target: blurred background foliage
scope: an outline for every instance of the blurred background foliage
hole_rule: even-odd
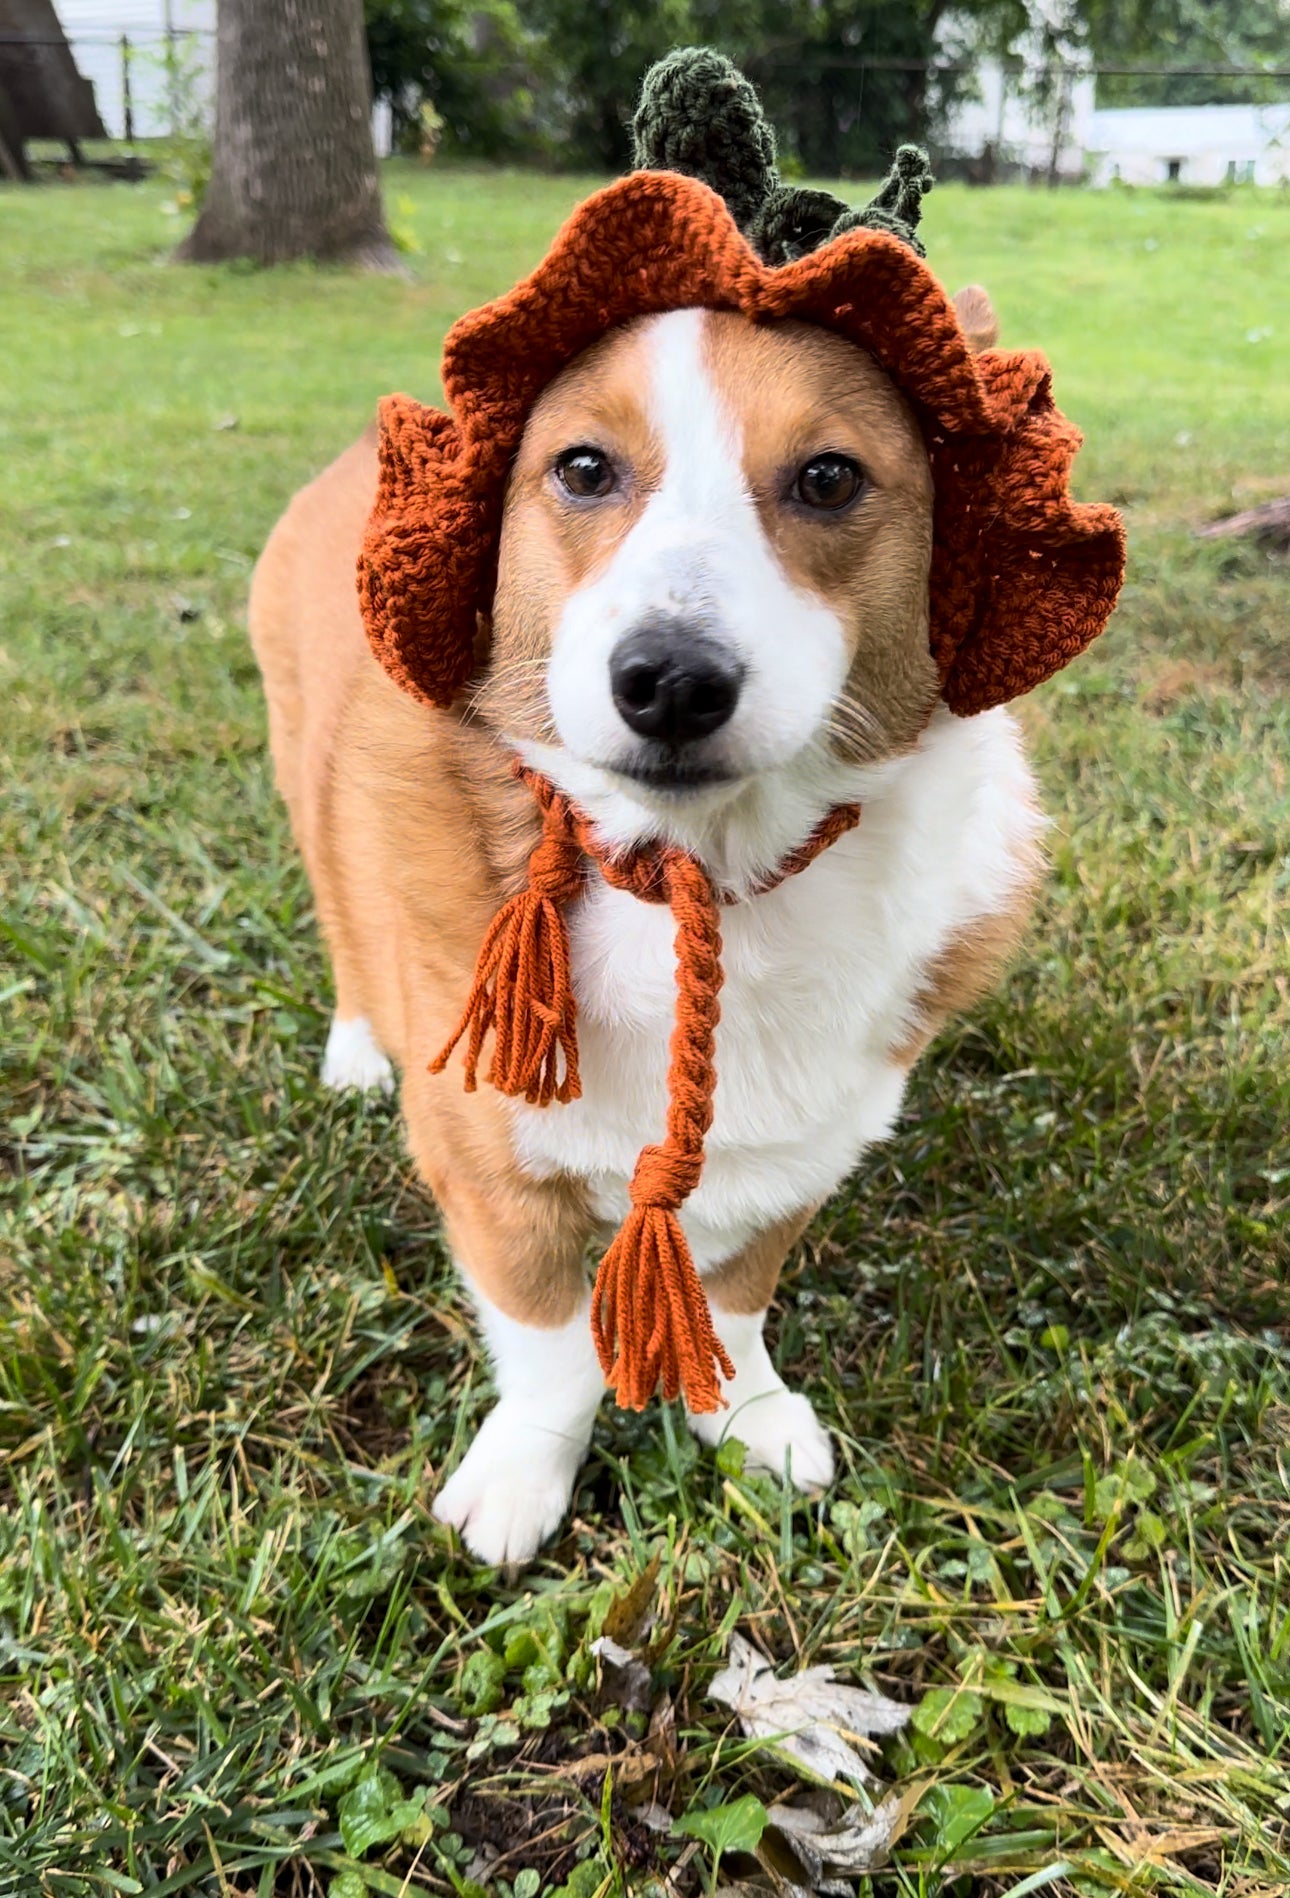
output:
[[[974,83],[973,66],[980,55],[1116,67],[1151,66],[1153,72],[1105,72],[1099,79],[1099,105],[1264,101],[1286,90],[1272,73],[1223,77],[1222,67],[1275,67],[1287,59],[1287,17],[1282,0],[1057,0],[1040,16],[1021,0],[962,0],[950,12],[940,0],[364,0],[375,91],[392,105],[397,141],[405,151],[419,149],[422,106],[428,102],[443,121],[442,149],[455,154],[617,172],[629,162],[628,126],[641,74],[652,61],[680,43],[716,44],[742,65],[758,85],[780,135],[786,171],[839,177],[879,170],[902,139],[934,143],[946,113]]]

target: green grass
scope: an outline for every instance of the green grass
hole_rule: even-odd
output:
[[[266,764],[262,704],[242,625],[248,568],[287,495],[358,430],[388,388],[433,397],[445,324],[535,262],[579,181],[403,168],[390,176],[395,221],[420,241],[406,283],[326,273],[175,270],[162,185],[0,192],[0,577],[2,1144],[0,1148],[0,1891],[258,1893],[463,1892],[481,1839],[503,1852],[487,1883],[502,1898],[571,1880],[573,1898],[613,1893],[684,1857],[679,1894],[708,1879],[703,1850],[641,1831],[634,1802],[690,1808],[793,1788],[788,1769],[740,1742],[704,1689],[736,1625],[788,1666],[823,1660],[923,1705],[922,1730],[884,1748],[883,1776],[925,1796],[872,1894],[1173,1891],[1280,1894],[1290,1879],[1290,944],[1290,673],[1286,565],[1245,544],[1194,542],[1195,522],[1290,486],[1290,200],[1245,192],[1215,200],[939,189],[929,203],[929,248],[946,280],[990,286],[1009,342],[1049,349],[1063,405],[1090,433],[1078,483],[1126,506],[1133,565],[1120,614],[1100,647],[1023,708],[1054,823],[1049,894],[1009,983],[925,1060],[901,1128],[803,1245],[778,1325],[778,1356],[838,1431],[844,1475],[815,1505],[698,1455],[673,1417],[604,1415],[568,1534],[520,1579],[474,1571],[427,1514],[432,1490],[487,1402],[487,1379],[391,1108],[323,1098],[315,1081],[330,998],[308,898]],[[597,1698],[588,1640],[653,1552],[662,1556],[653,1678],[674,1737]]]

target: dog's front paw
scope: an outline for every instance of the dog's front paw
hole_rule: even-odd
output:
[[[730,1388],[731,1411],[689,1417],[691,1427],[700,1440],[714,1448],[726,1437],[736,1438],[746,1446],[748,1468],[766,1469],[783,1479],[787,1465],[793,1487],[804,1490],[824,1489],[834,1480],[835,1462],[831,1441],[806,1398],[781,1386],[739,1403],[736,1384]]]
[[[333,1018],[328,1037],[321,1070],[322,1085],[332,1091],[356,1090],[366,1092],[378,1090],[388,1095],[395,1090],[395,1078],[391,1064],[377,1042],[370,1024],[364,1016],[347,1019]]]
[[[535,1421],[518,1402],[503,1399],[489,1414],[463,1460],[435,1499],[432,1512],[439,1521],[457,1528],[468,1549],[485,1565],[529,1561],[560,1525],[571,1503],[574,1483],[588,1446],[585,1436],[564,1436]]]

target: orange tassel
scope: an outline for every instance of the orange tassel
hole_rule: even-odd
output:
[[[443,1050],[430,1064],[431,1073],[442,1072],[459,1041],[468,1035],[464,1064],[466,1092],[475,1091],[483,1041],[491,1029],[494,1036],[493,1059],[486,1079],[501,1092],[539,1106],[569,1102],[580,1097],[576,1021],[568,936],[561,905],[582,888],[582,852],[564,832],[558,813],[546,812],[542,838],[529,856],[528,887],[506,902],[490,924],[479,953],[473,983],[460,1021]]]
[[[474,981],[461,1020],[443,1050],[430,1064],[432,1073],[442,1072],[459,1041],[469,1034],[464,1060],[466,1092],[475,1091],[482,1043],[491,1028],[494,1035],[493,1061],[485,1078],[501,1092],[540,1106],[571,1101],[580,1095],[576,1033],[576,1008],[571,981],[567,932],[557,903],[528,889],[506,903],[491,925],[480,951]]]
[[[682,1394],[691,1413],[710,1413],[727,1407],[715,1370],[732,1380],[735,1370],[713,1327],[710,1310],[676,1211],[663,1205],[634,1205],[602,1260],[592,1295],[592,1330],[602,1368],[621,1408],[644,1410],[658,1388],[669,1401]]]

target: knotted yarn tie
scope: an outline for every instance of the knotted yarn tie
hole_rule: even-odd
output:
[[[600,1263],[593,1291],[591,1323],[600,1363],[621,1407],[642,1410],[659,1387],[668,1400],[681,1395],[692,1413],[712,1412],[726,1405],[717,1373],[733,1380],[734,1367],[720,1339],[678,1214],[699,1183],[716,1090],[715,1040],[722,978],[720,904],[739,900],[717,892],[706,870],[688,852],[656,843],[615,854],[602,845],[589,819],[547,780],[516,762],[515,773],[533,793],[543,817],[542,834],[529,859],[527,887],[503,905],[486,933],[461,1021],[430,1069],[441,1073],[458,1043],[466,1036],[465,1087],[473,1092],[484,1038],[492,1030],[495,1050],[486,1079],[504,1093],[542,1107],[579,1098],[580,1089],[570,949],[563,907],[586,888],[585,859],[591,859],[608,883],[645,901],[668,904],[675,920],[676,1008],[670,1047],[666,1136],[640,1153],[630,1182],[631,1209]],[[803,869],[859,820],[859,806],[839,805],[753,894],[764,893]]]
[[[563,904],[581,892],[585,874],[583,850],[568,828],[565,802],[548,786],[550,799],[538,798],[543,810],[543,831],[529,858],[526,887],[502,906],[490,925],[478,955],[473,984],[457,1027],[429,1069],[441,1073],[458,1043],[468,1035],[464,1060],[466,1092],[475,1092],[482,1044],[490,1028],[494,1036],[493,1060],[485,1078],[501,1092],[539,1106],[572,1101],[580,1096],[575,1001]]]

